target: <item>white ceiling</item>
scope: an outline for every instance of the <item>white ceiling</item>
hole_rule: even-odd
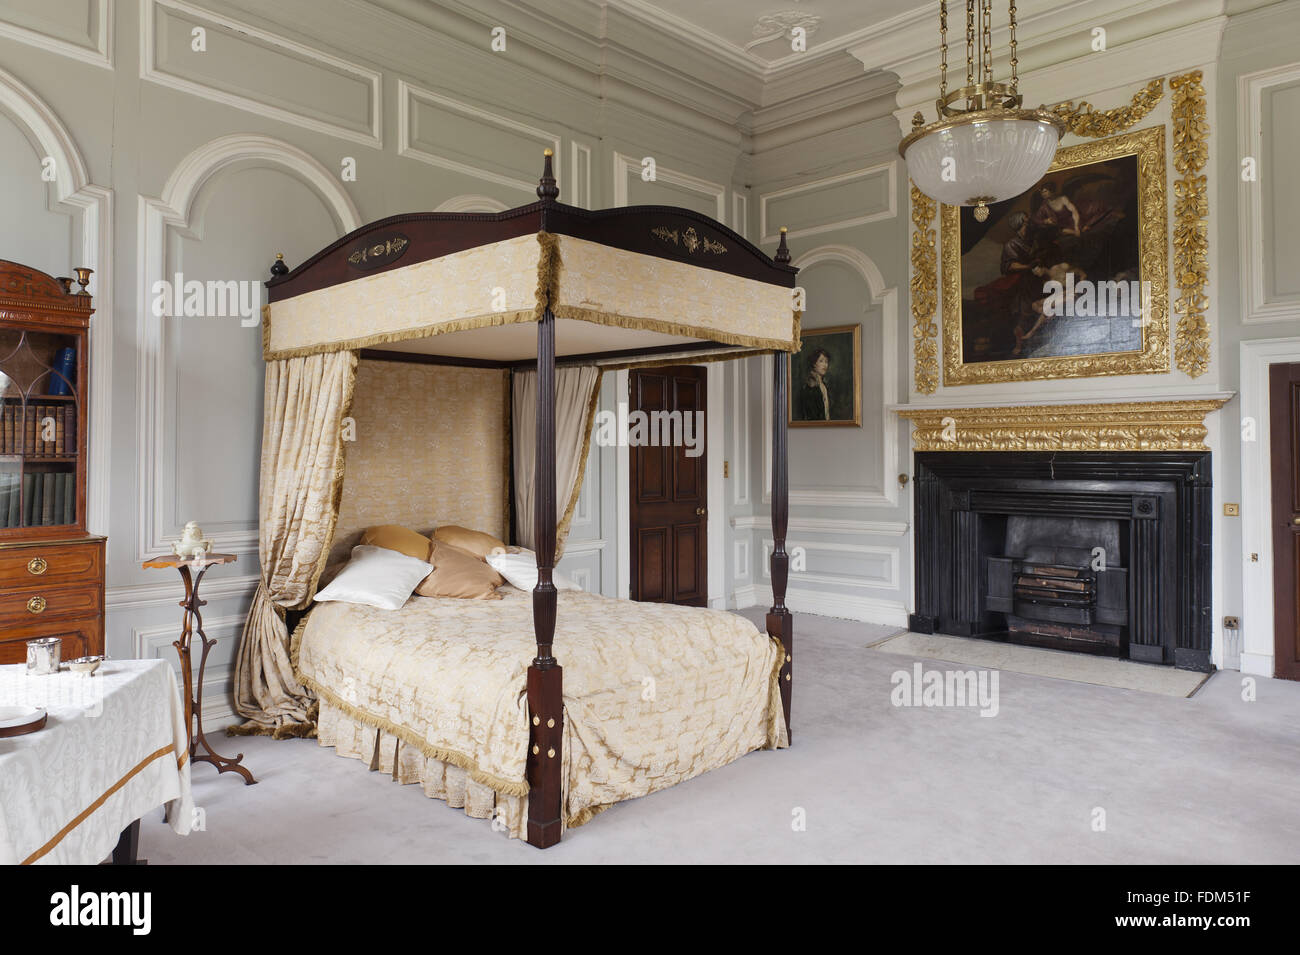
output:
[[[844,48],[868,34],[874,28],[898,16],[933,7],[937,31],[938,3],[934,0],[776,0],[772,2],[749,0],[607,0],[608,5],[661,20],[667,33],[693,33],[702,44],[717,44],[734,56],[742,56],[762,67],[793,65],[801,55],[792,49],[791,28],[798,25],[806,29],[808,53],[822,53]]]

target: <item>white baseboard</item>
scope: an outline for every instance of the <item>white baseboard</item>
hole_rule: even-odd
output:
[[[1274,676],[1274,656],[1247,652],[1242,652],[1240,658],[1240,672],[1244,674],[1262,676],[1270,678]]]
[[[795,588],[789,588],[786,597],[786,605],[792,612],[836,617],[876,624],[907,627],[908,608],[899,602],[866,597]],[[736,590],[734,596],[736,609],[772,604],[771,587],[756,585]]]

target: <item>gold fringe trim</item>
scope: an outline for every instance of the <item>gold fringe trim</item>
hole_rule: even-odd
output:
[[[437,759],[467,771],[472,779],[503,795],[524,796],[529,792],[528,782],[508,780],[481,770],[472,758],[455,751],[434,746],[413,731],[348,703],[300,671],[299,660],[301,641],[310,616],[304,618],[295,630],[291,643],[291,661],[296,679],[349,717],[370,727],[382,730],[418,749],[427,757]]]
[[[538,264],[538,282],[536,292],[536,303],[533,314],[533,321],[540,322],[546,309],[552,305],[558,298],[560,275],[563,267],[558,236],[547,232],[538,232],[537,237],[541,251]]]
[[[589,455],[594,418],[599,404],[603,374],[603,370],[598,369],[592,395],[589,401],[585,420],[583,442],[580,452],[578,477],[563,514],[557,528],[554,563],[558,563],[564,553],[564,544],[568,534],[584,482],[587,463]]]
[[[534,322],[534,310],[528,309],[482,315],[431,325],[375,334],[347,340],[287,348],[274,351],[264,347],[264,360],[268,361],[348,350],[355,350],[376,345],[424,339],[454,332],[482,328]],[[264,341],[269,343],[269,315]]]
[[[699,340],[705,340],[768,351],[797,352],[800,346],[799,313],[794,313],[792,340],[763,338],[650,318],[628,316],[575,306],[557,305],[551,309],[555,317],[614,327],[652,331]],[[535,322],[535,309],[482,315],[421,327],[382,333],[340,341],[288,348],[272,351],[269,347],[269,311],[264,330],[264,361],[279,360],[423,339],[465,330]]]
[[[612,807],[613,804],[604,804],[586,807],[568,818],[566,821],[566,828],[577,828],[584,825],[597,815]]]

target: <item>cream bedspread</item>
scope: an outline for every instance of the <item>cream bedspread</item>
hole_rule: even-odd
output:
[[[723,765],[755,749],[788,746],[777,681],[782,652],[778,644],[745,619],[727,612],[616,600],[579,592],[560,592],[554,647],[563,670],[565,817],[574,826],[610,804],[656,791]],[[340,603],[318,604],[294,636],[294,664],[302,681],[353,720],[386,731],[429,757],[465,769],[470,779],[506,796],[524,796],[527,744],[526,670],[535,653],[531,594],[503,586],[500,602],[414,597],[397,612]]]

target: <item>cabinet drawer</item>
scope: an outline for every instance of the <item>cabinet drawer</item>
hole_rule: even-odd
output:
[[[103,540],[83,542],[0,548],[0,591],[32,586],[39,587],[75,581],[96,582],[103,580]]]
[[[36,626],[4,627],[0,634],[0,665],[11,664],[21,664],[26,662],[26,641],[40,637],[57,636],[61,641],[61,660],[66,661],[83,656],[103,654],[102,622],[98,618],[89,620],[68,620],[50,621]]]
[[[98,586],[87,586],[55,588],[37,586],[0,593],[0,623],[18,624],[43,622],[48,619],[95,616],[101,614],[103,604],[102,589]]]

